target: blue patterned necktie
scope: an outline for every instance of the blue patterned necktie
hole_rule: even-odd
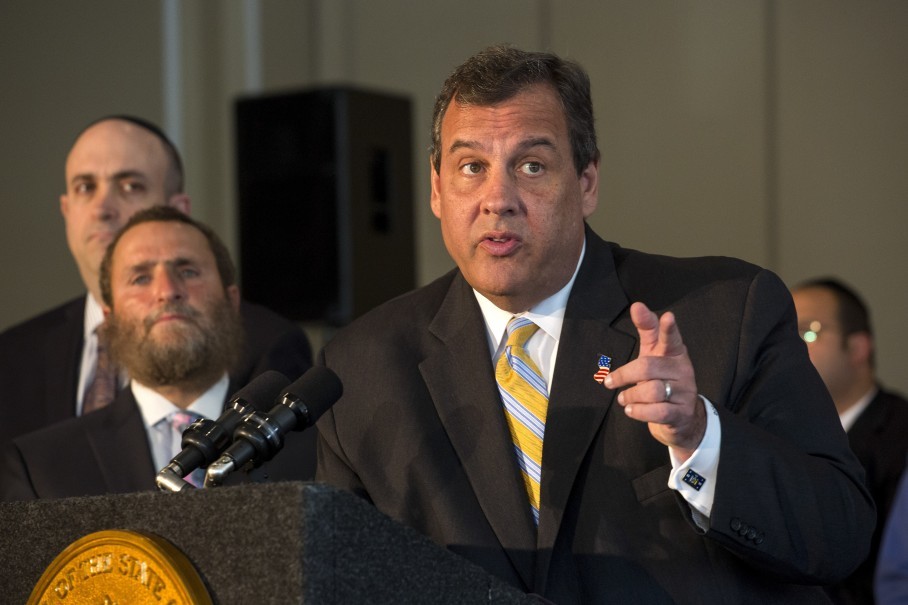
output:
[[[548,401],[547,385],[539,369],[531,359],[525,347],[526,343],[539,328],[528,319],[515,317],[510,320],[507,327],[508,338],[503,352],[496,365],[496,379],[505,409],[505,414],[528,495],[534,521],[538,526],[539,514],[541,470],[545,424]]]

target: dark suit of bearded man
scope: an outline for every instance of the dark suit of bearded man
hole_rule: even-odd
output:
[[[496,384],[482,313],[472,290],[457,269],[423,288],[381,306],[342,331],[323,349],[319,362],[334,370],[344,383],[344,397],[320,420],[318,478],[359,494],[381,510],[518,587],[558,603],[826,603],[819,585],[846,575],[865,556],[874,522],[873,504],[863,484],[862,469],[849,448],[832,403],[797,334],[795,312],[787,289],[774,274],[740,261],[722,258],[678,259],[644,254],[604,242],[587,227],[585,252],[567,303],[549,395],[543,453],[539,525],[534,526]],[[638,333],[629,316],[629,304],[640,300],[657,314],[673,311],[693,365],[699,393],[714,403],[721,423],[721,444],[713,505],[704,530],[693,518],[690,505],[667,485],[671,466],[668,448],[649,435],[647,424],[628,418],[612,392],[593,379],[599,355],[611,356],[614,370],[638,355]]]
[[[159,470],[153,460],[152,448],[139,407],[131,389],[127,386],[108,406],[79,417],[71,418],[14,439],[2,452],[0,459],[0,501],[25,500],[89,496],[157,490],[155,476]],[[238,472],[228,477],[231,483],[254,481],[309,480],[315,473],[315,431],[288,434],[279,456],[249,472]],[[228,394],[235,390],[231,384]]]

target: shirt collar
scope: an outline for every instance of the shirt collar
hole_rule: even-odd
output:
[[[83,325],[84,329],[84,340],[87,341],[93,337],[96,329],[104,320],[104,315],[102,306],[95,299],[90,292],[86,296]]]
[[[586,246],[585,239],[572,277],[559,291],[535,305],[526,312],[517,314],[533,321],[544,332],[556,342],[560,339],[560,335],[567,303],[585,253]],[[514,314],[499,308],[487,298],[474,289],[472,289],[476,298],[484,318],[491,352],[494,356],[503,341],[507,325]]]
[[[840,421],[846,433],[853,426],[859,416],[867,407],[878,392],[878,387],[874,385],[866,394],[853,405],[844,412],[839,415]]]
[[[146,427],[150,428],[173,412],[181,409],[157,392],[133,379],[130,384],[133,394],[140,409]],[[229,379],[226,372],[217,383],[213,385],[197,399],[190,404],[186,409],[209,419],[217,419],[223,410],[229,386]]]

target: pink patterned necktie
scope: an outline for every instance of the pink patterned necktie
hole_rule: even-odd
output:
[[[174,411],[167,416],[167,421],[171,429],[171,456],[176,455],[181,449],[182,434],[190,425],[202,416],[189,411]],[[205,475],[205,470],[200,468],[193,471],[183,479],[196,487],[203,487]]]
[[[94,377],[85,392],[82,409],[83,414],[105,407],[112,402],[116,395],[119,370],[110,355],[106,337],[101,323],[95,330],[97,337],[97,359]]]

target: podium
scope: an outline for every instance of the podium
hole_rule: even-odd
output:
[[[23,605],[45,570],[69,544],[93,532],[112,529],[131,530],[162,537],[184,554],[202,578],[215,605],[281,604],[398,603],[468,604],[473,603],[520,604],[538,602],[457,555],[442,548],[418,532],[387,517],[356,496],[321,483],[281,482],[172,493],[142,493],[0,504],[0,547],[4,560],[0,566],[0,601]]]

